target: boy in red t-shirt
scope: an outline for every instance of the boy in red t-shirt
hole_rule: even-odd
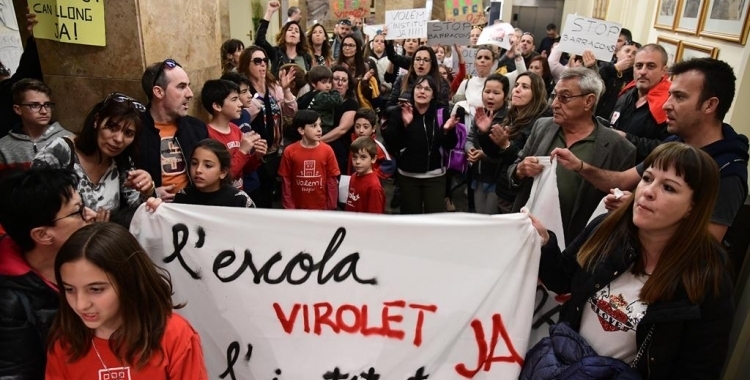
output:
[[[230,173],[233,180],[232,185],[239,189],[243,189],[243,174],[251,173],[259,167],[267,149],[267,143],[255,132],[242,133],[238,126],[229,121],[241,117],[243,105],[239,98],[239,86],[233,82],[219,79],[206,81],[201,92],[201,100],[204,107],[212,116],[211,121],[208,125],[208,136],[226,145],[231,155]]]
[[[354,131],[352,135],[352,140],[365,136],[371,138],[376,145],[376,160],[373,160],[372,169],[380,179],[385,179],[390,177],[394,174],[396,167],[395,162],[392,160],[384,146],[376,138],[375,127],[378,117],[376,113],[371,109],[367,108],[361,108],[355,113],[354,122]],[[349,172],[352,173],[352,151],[349,155]]]
[[[322,128],[319,114],[311,110],[299,110],[292,120],[292,128],[296,129],[301,136],[301,140],[290,145],[284,149],[282,158],[278,173],[282,178],[282,205],[286,209],[335,210],[337,205],[339,168],[332,148],[327,144],[320,141],[322,136]]]
[[[376,161],[377,147],[376,141],[366,135],[358,138],[350,145],[350,149],[354,171],[350,181],[345,211],[376,213],[382,214],[385,210],[385,193],[378,177],[373,170],[373,165]]]

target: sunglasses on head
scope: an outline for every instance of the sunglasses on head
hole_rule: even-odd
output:
[[[146,107],[135,99],[124,94],[115,92],[109,94],[105,99],[102,107],[106,106],[110,101],[114,101],[120,103],[129,102],[134,109],[139,112],[146,112]]]
[[[266,57],[262,58],[258,57],[254,58],[253,57],[251,61],[254,65],[259,66],[262,64],[264,64],[268,65],[269,61],[270,60]]]
[[[158,80],[167,68],[172,69],[176,67],[181,67],[181,65],[174,60],[170,58],[165,60],[159,65],[159,66],[153,79],[151,88],[155,87]]]
[[[641,44],[637,42],[633,41],[625,41],[624,46],[634,46],[640,49],[641,48]]]
[[[339,21],[339,25],[343,25],[352,26],[352,25],[351,21],[347,19],[344,19]]]

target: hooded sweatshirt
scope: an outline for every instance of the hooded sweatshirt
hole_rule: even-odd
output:
[[[74,135],[56,122],[48,126],[45,131],[38,139],[34,140],[28,135],[22,131],[22,125],[18,124],[10,131],[8,135],[0,139],[0,172],[8,169],[17,168],[27,169],[31,164],[36,154],[44,148],[49,143],[59,137]]]

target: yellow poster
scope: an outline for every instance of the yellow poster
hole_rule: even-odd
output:
[[[39,23],[34,29],[34,35],[38,38],[49,39],[66,43],[100,46],[106,46],[106,39],[103,0],[29,0],[30,12],[36,13]]]

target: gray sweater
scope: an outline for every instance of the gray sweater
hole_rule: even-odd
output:
[[[12,168],[28,168],[31,164],[36,154],[52,141],[59,137],[73,135],[73,133],[63,128],[59,123],[55,122],[49,126],[42,135],[38,139],[34,140],[21,130],[21,125],[18,125],[9,132],[8,135],[0,139],[0,171]]]

